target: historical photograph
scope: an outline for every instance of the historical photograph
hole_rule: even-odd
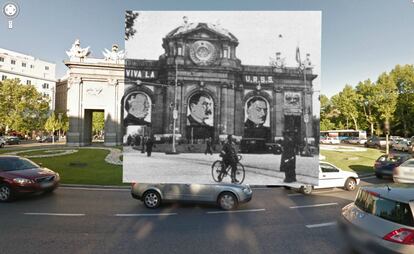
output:
[[[319,170],[319,106],[321,43],[321,12],[315,11],[242,12],[160,11],[126,11],[125,52],[125,82],[122,100],[123,137],[123,181],[146,183],[187,183],[205,184],[216,183],[245,183],[255,185],[286,185],[299,187],[308,184],[317,185]]]

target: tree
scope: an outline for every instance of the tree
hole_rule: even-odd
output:
[[[132,37],[133,37],[136,32],[136,29],[133,28],[136,19],[139,15],[139,13],[134,11],[128,10],[127,9],[125,16],[125,40],[127,40]]]
[[[398,65],[390,72],[390,76],[394,83],[395,83],[398,90],[398,96],[396,109],[395,114],[395,119],[396,125],[400,125],[402,129],[401,134],[407,137],[409,133],[413,133],[414,129],[414,120],[412,116],[414,115],[414,69],[413,65],[406,65],[402,66]]]
[[[348,120],[352,120],[354,124],[354,127],[357,131],[358,127],[358,118],[360,114],[360,113],[357,106],[359,101],[360,101],[359,97],[360,97],[356,92],[350,85],[346,85],[342,91],[338,94],[333,96],[331,100],[333,106],[339,110],[341,114],[345,116],[347,123],[347,128],[349,128]]]
[[[92,130],[94,134],[96,134],[101,133],[104,129],[104,112],[103,112],[95,111],[97,112],[93,112],[92,119]]]
[[[388,145],[388,138],[390,121],[392,118],[396,109],[397,100],[398,98],[397,87],[394,81],[391,76],[384,72],[379,77],[377,82],[378,90],[376,94],[377,98],[376,99],[378,111],[380,115],[380,118],[384,120],[384,125],[386,132],[387,140],[386,153],[388,154],[389,150]]]
[[[49,113],[49,103],[48,99],[38,92],[33,85],[28,85],[20,84],[20,80],[16,79],[11,80],[10,79],[0,82],[0,127],[7,130],[10,129],[25,133],[31,132],[30,131],[42,129]]]
[[[47,120],[44,127],[46,131],[50,132],[52,136],[54,142],[54,136],[55,136],[54,132],[60,128],[60,125],[59,120],[56,116],[54,112],[53,111]]]
[[[378,115],[376,107],[377,103],[375,100],[378,98],[376,95],[378,91],[377,86],[373,83],[372,83],[370,79],[358,83],[356,87],[356,92],[360,95],[358,104],[361,108],[366,120],[370,128],[370,133],[372,137],[374,134],[374,126],[377,121]]]

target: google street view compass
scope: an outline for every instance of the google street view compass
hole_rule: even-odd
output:
[[[16,3],[12,2],[6,2],[8,3],[4,4],[2,9],[3,13],[8,19],[8,28],[11,29],[13,28],[13,22],[12,20],[18,16],[19,12],[19,7]]]

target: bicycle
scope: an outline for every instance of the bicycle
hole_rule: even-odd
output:
[[[212,176],[214,181],[217,182],[222,182],[223,178],[227,176],[231,177],[231,167],[229,164],[227,167],[223,172],[223,167],[224,161],[222,160],[216,160],[212,165]],[[245,177],[245,171],[244,167],[240,162],[241,158],[242,160],[242,155],[238,155],[237,170],[236,168],[235,178],[238,182],[240,184],[244,181]]]

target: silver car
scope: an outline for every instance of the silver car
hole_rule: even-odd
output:
[[[252,190],[249,185],[239,184],[169,184],[152,184],[132,183],[131,192],[133,198],[143,201],[146,207],[151,208],[156,208],[160,206],[162,202],[196,202],[218,204],[223,210],[231,210],[237,208],[239,203],[245,203],[251,200],[252,196]]]
[[[414,183],[414,159],[409,159],[393,170],[393,181],[396,183]]]
[[[381,185],[365,187],[361,187],[354,202],[346,206],[342,210],[342,214],[339,223],[341,229],[352,248],[361,253],[414,253],[414,219],[413,215],[414,209],[414,185],[392,184],[390,185]]]

